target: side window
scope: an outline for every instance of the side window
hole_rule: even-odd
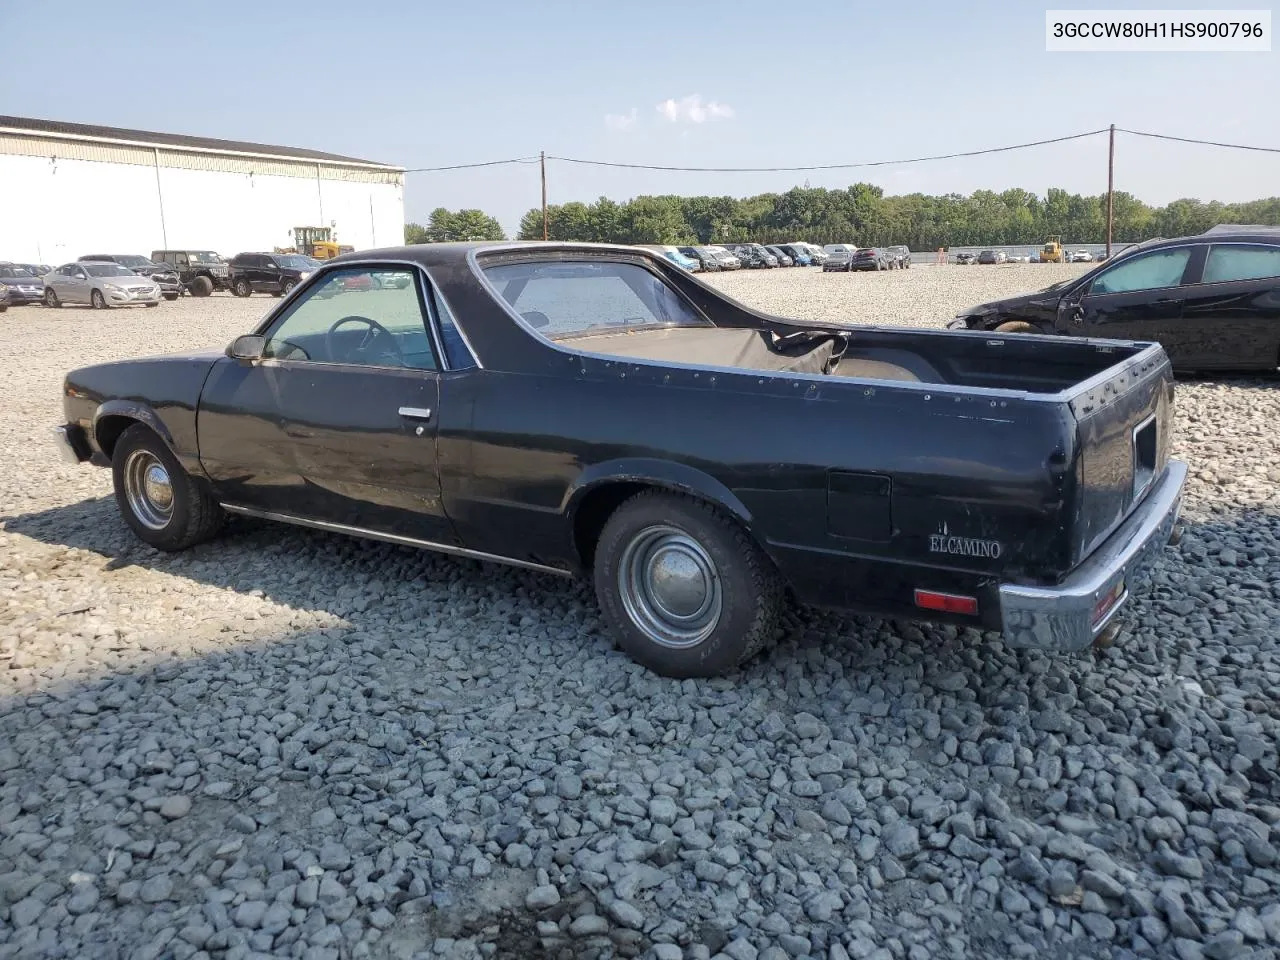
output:
[[[1280,277],[1280,248],[1257,245],[1215,245],[1209,251],[1201,282],[1210,283],[1275,278]]]
[[[430,344],[414,272],[407,269],[378,269],[354,267],[330,273],[322,283],[306,292],[270,329],[263,356],[285,360],[431,370],[439,368]]]
[[[432,298],[441,335],[442,344],[449,368],[453,370],[473,369],[477,364],[463,338],[456,321],[447,303],[435,288],[432,288]]]
[[[1190,248],[1182,247],[1177,249],[1158,251],[1135,257],[1104,271],[1093,281],[1089,292],[1093,295],[1130,292],[1179,286],[1191,253]]]

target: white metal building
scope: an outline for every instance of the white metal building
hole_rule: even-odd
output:
[[[150,254],[155,249],[215,250],[227,258],[243,251],[267,251],[292,245],[294,226],[330,226],[338,242],[358,249],[402,244],[404,227],[403,168],[305,149],[5,116],[0,116],[0,260],[60,264],[90,253]]]

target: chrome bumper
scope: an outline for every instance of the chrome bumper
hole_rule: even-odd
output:
[[[81,464],[83,460],[77,451],[69,435],[68,426],[58,426],[54,428],[55,442],[62,460],[71,464]]]
[[[1187,467],[1181,461],[1170,461],[1155,486],[1129,519],[1062,583],[1051,588],[1005,584],[999,588],[1003,632],[1009,646],[1056,651],[1077,651],[1087,648],[1115,618],[1159,552],[1172,537],[1179,514]],[[1117,591],[1118,599],[1095,620],[1098,604]]]
[[[967,322],[964,318],[955,318],[946,324],[946,329],[969,329]]]

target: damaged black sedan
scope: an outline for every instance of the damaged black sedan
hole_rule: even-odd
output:
[[[1157,344],[823,324],[764,315],[728,297],[659,256],[640,248],[562,243],[425,244],[345,255],[328,262],[227,349],[117,362],[77,369],[66,376],[59,439],[67,460],[111,466],[121,516],[138,537],[160,550],[184,550],[214,535],[229,512],[591,579],[606,619],[629,654],[665,676],[688,677],[722,674],[772,642],[787,601],[1003,630],[1010,645],[1074,651],[1113,634],[1125,601],[1175,527],[1186,469],[1169,458],[1173,389],[1168,359]]]

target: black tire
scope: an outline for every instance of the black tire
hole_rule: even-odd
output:
[[[297,285],[297,280],[287,280],[283,286],[281,294],[286,296],[292,292]]]
[[[138,538],[157,549],[170,552],[183,550],[215,535],[225,521],[225,514],[215,499],[185,471],[163,440],[150,428],[141,423],[127,428],[118,440],[112,454],[112,473],[117,506],[125,522]],[[167,520],[158,526],[153,515],[151,523],[143,516],[146,507],[135,507],[131,502],[129,473],[140,463],[162,466],[169,479],[171,496]]]
[[[158,307],[160,302],[156,301],[158,302],[148,303],[147,302],[146,307],[151,308]]]
[[[176,300],[180,297],[180,293],[165,293],[164,296],[166,300],[171,302]]]
[[[107,309],[107,304],[104,296],[101,291],[96,289],[91,292],[91,306],[95,309]]]
[[[189,289],[193,296],[200,297],[208,297],[214,292],[214,285],[211,279],[204,275],[196,277],[190,284]]]
[[[784,585],[769,559],[735,521],[707,503],[682,495],[657,490],[641,493],[624,502],[609,518],[602,529],[595,551],[594,582],[601,609],[624,650],[636,661],[662,676],[680,679],[721,675],[756,655],[775,639],[784,605]],[[664,554],[699,574],[703,584],[711,583],[702,605],[715,613],[704,618],[701,629],[668,644],[654,638],[654,626],[645,626],[645,612],[636,614],[638,590],[623,585],[629,571],[651,570],[653,565],[640,563],[643,556],[655,559]],[[655,603],[666,612],[661,603],[644,601],[639,604],[652,615]],[[704,575],[706,561],[710,562],[710,578]],[[690,556],[700,556],[701,561],[689,561]]]
[[[251,296],[252,292],[252,287],[246,279],[242,278],[236,280],[232,287],[232,293],[238,297],[247,298]]]
[[[46,288],[44,295],[44,303],[46,307],[53,308],[59,308],[63,305],[52,288]]]

